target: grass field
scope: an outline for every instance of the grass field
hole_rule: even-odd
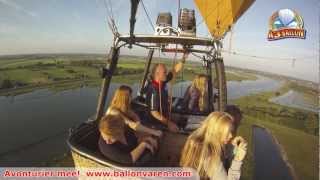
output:
[[[277,95],[275,92],[264,92],[259,94],[238,98],[230,103],[238,105],[245,116],[244,117],[238,133],[247,139],[250,145],[247,157],[244,163],[242,179],[252,179],[253,175],[253,170],[254,164],[252,150],[253,150],[252,137],[252,125],[257,125],[265,127],[271,131],[271,132],[280,143],[286,153],[289,162],[293,167],[299,179],[303,179],[310,180],[318,178],[318,167],[319,161],[318,157],[319,153],[318,144],[318,131],[319,129],[318,114],[311,112],[283,106],[269,102],[268,99]],[[296,90],[294,86],[290,85],[291,88],[288,88],[288,82],[278,90],[284,93],[291,89]],[[317,96],[310,94],[310,89],[304,92],[317,99]]]
[[[79,84],[79,81],[97,81],[101,80],[100,73],[100,69],[106,65],[105,62],[101,56],[96,56],[92,55],[87,57],[87,60],[80,56],[76,57],[71,56],[68,60],[67,56],[39,57],[33,59],[28,56],[26,57],[20,57],[17,59],[0,59],[0,95],[3,94],[7,95],[9,94],[14,95],[16,91],[19,94],[24,91],[29,91],[33,89],[50,87],[51,88],[61,82],[69,87],[70,83]],[[131,57],[121,57],[115,74],[112,82],[120,82],[130,84],[140,82],[144,71],[145,61],[143,58]],[[183,73],[179,73],[177,77],[177,82],[184,80],[192,80],[196,74],[205,73],[205,69],[199,63],[191,62],[186,62]],[[228,81],[257,80],[254,75],[242,72],[232,72],[226,71],[226,77]],[[166,64],[169,70],[172,66],[172,62],[165,59],[154,60],[154,63],[162,62]],[[4,81],[6,81],[6,85],[3,85]],[[70,81],[67,84],[66,81]],[[12,87],[16,87],[13,90]]]
[[[318,135],[319,125],[318,118],[318,114],[316,113],[300,109],[284,106],[270,102],[269,99],[276,96],[277,93],[273,92],[264,92],[256,95],[242,97],[238,99],[231,101],[230,103],[238,105],[241,109],[244,114],[252,116],[262,120],[281,125],[291,128],[303,131],[310,134],[314,135]],[[284,85],[281,89],[283,89],[288,85]],[[317,96],[313,96],[313,98],[317,99]]]

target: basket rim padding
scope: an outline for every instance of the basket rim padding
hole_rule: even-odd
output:
[[[93,132],[97,123],[95,122],[84,122],[77,127],[72,129],[67,140],[67,144],[73,153],[75,153],[81,156],[81,157],[89,159],[98,163],[105,166],[119,169],[123,169],[123,167],[130,167],[134,166],[130,164],[126,164],[118,163],[108,159],[108,158],[96,153],[96,152],[91,151],[85,147],[82,146],[76,142],[76,134],[82,131],[86,128],[86,130],[88,131],[87,129],[90,128],[89,131],[91,130]]]

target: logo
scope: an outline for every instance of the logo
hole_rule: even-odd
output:
[[[302,17],[295,11],[288,9],[282,9],[272,14],[269,20],[269,28],[268,39],[269,41],[287,38],[296,38],[305,39],[306,37],[306,30],[304,29],[304,25]]]

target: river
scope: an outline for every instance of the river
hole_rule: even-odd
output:
[[[38,165],[66,152],[67,148],[65,141],[69,128],[81,123],[86,120],[95,113],[99,90],[99,87],[78,87],[80,88],[55,92],[45,89],[38,90],[28,93],[10,97],[0,96],[0,120],[1,124],[0,129],[0,166],[29,166]],[[260,92],[274,90],[280,87],[282,83],[272,79],[261,77],[257,81],[228,82],[228,95],[229,99],[235,99],[239,97],[248,95]],[[186,88],[191,82],[183,82],[174,85],[174,96],[182,96]],[[107,103],[110,97],[119,84],[112,84],[108,96]],[[138,88],[138,83],[133,86],[135,95]]]
[[[293,177],[287,165],[284,161],[282,157],[281,152],[279,148],[274,141],[272,136],[263,128],[255,126],[253,128],[253,133],[254,155],[254,165],[255,163],[254,172],[254,179],[257,180],[292,180]]]
[[[319,109],[317,106],[318,105],[313,104],[310,102],[306,101],[303,95],[303,94],[293,90],[291,90],[289,91],[281,96],[280,96],[270,99],[270,101],[278,104],[291,107],[296,108],[302,109],[314,112],[318,113]]]

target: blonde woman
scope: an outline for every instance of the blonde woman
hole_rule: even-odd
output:
[[[207,86],[207,79],[206,75],[200,74],[201,75],[196,75],[191,85],[188,87],[186,92],[184,96],[184,104],[186,107],[184,108],[190,111],[207,111],[208,109],[208,104],[207,97],[208,99]]]
[[[148,154],[145,150],[149,150],[153,154],[157,147],[156,140],[150,137],[146,138],[141,142],[139,144],[137,138],[130,128],[127,128],[124,122],[120,116],[107,115],[102,118],[99,123],[100,138],[98,144],[100,152],[109,159],[116,162],[129,165],[135,163],[143,163],[146,161],[150,160],[150,156],[146,157]]]
[[[213,112],[204,120],[202,125],[189,136],[184,147],[182,152],[182,156],[180,160],[180,165],[183,167],[190,167],[196,169],[202,179],[208,178],[218,180],[236,180],[240,179],[240,171],[243,159],[244,159],[247,151],[247,143],[242,137],[238,136],[232,139],[234,130],[233,123],[233,117],[227,113],[223,112]],[[230,142],[234,147],[234,155],[230,167],[227,171],[224,165],[224,153],[226,153],[225,148]]]
[[[136,131],[153,135],[158,137],[162,137],[162,132],[159,130],[155,130],[144,126],[140,123],[140,119],[138,115],[131,109],[132,90],[129,86],[121,85],[115,92],[114,96],[106,113],[106,115],[116,115],[120,116],[129,127]]]

